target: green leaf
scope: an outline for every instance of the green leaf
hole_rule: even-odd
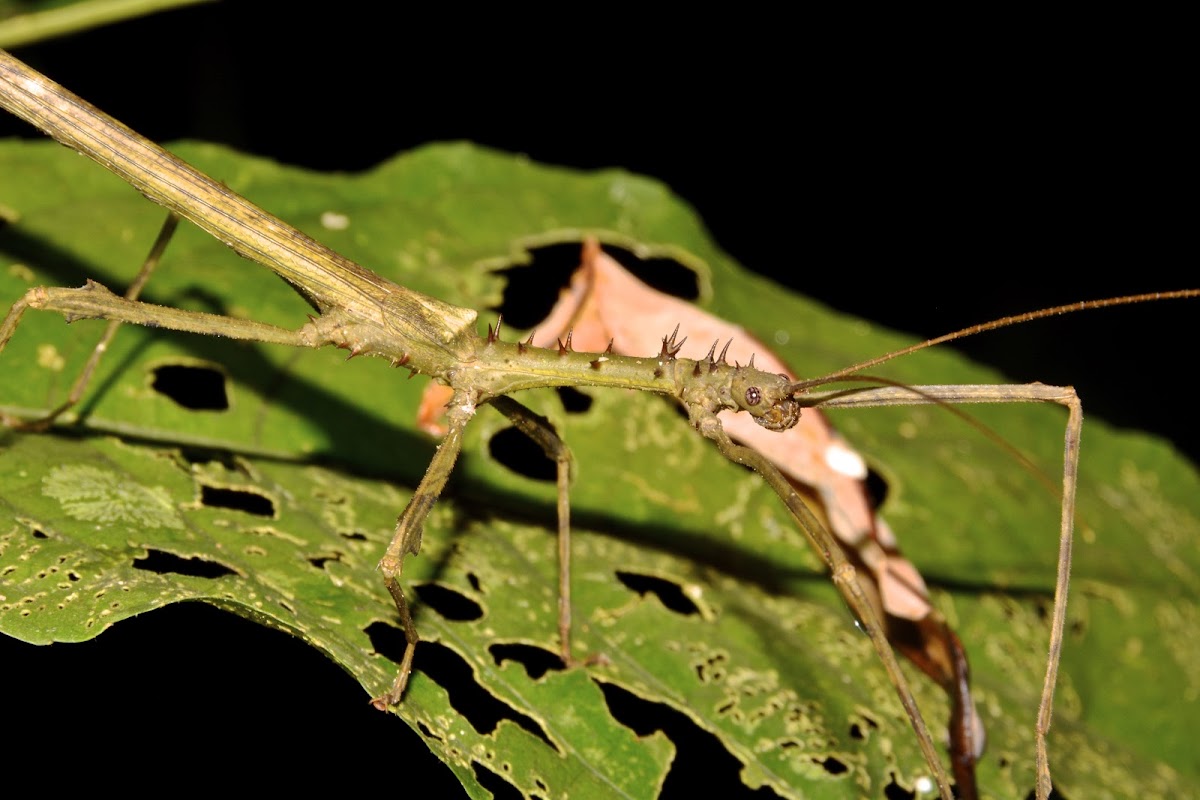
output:
[[[519,397],[552,420],[576,456],[572,494],[576,653],[603,653],[611,663],[534,675],[521,662],[556,652],[554,485],[512,472],[494,457],[488,444],[508,423],[484,412],[472,424],[455,481],[430,516],[420,556],[406,561],[404,577],[427,651],[456,666],[505,709],[494,729],[478,728],[455,706],[444,668],[420,662],[398,714],[479,798],[487,795],[472,765],[480,764],[528,796],[654,797],[672,765],[673,743],[661,732],[642,737],[615,719],[605,695],[620,690],[676,710],[713,736],[743,765],[743,782],[789,797],[880,796],[891,780],[909,789],[926,768],[882,669],[778,501],[754,476],[722,459],[662,398],[589,390],[590,408],[570,413],[553,391]],[[71,426],[40,435],[0,432],[0,631],[32,644],[82,641],[133,615],[186,600],[206,602],[302,638],[354,676],[368,697],[391,684],[400,632],[375,565],[436,444],[413,426],[422,381],[405,381],[381,362],[342,364],[344,356],[128,328],[115,339]],[[901,346],[900,337],[835,314],[745,272],[715,247],[694,215],[662,185],[618,170],[579,174],[460,144],[422,148],[356,176],[314,174],[190,142],[173,148],[181,157],[344,254],[400,283],[482,313],[500,303],[506,268],[529,261],[529,248],[595,233],[608,243],[677,260],[697,272],[702,306],[749,329],[808,375]],[[1195,795],[1200,771],[1188,733],[1200,683],[1197,596],[1200,480],[1164,443],[1088,423],[1086,429],[1070,628],[1050,743],[1057,787],[1070,797]],[[1018,798],[1032,788],[1033,730],[1044,659],[1056,553],[1057,499],[1002,450],[937,408],[841,412],[834,420],[890,483],[885,514],[967,647],[990,745],[978,773],[988,795]],[[54,144],[0,145],[6,225],[0,232],[0,302],[10,304],[35,285],[79,285],[88,277],[118,290],[142,260],[164,215],[119,180]],[[298,327],[309,308],[276,277],[185,225],[146,292],[152,302]],[[103,327],[31,311],[4,352],[0,410],[28,416],[60,402]],[[1004,406],[977,412],[1051,477],[1059,473],[1065,415],[1055,408]],[[226,410],[186,409],[154,387],[166,367],[192,367],[218,377],[229,400]],[[1000,377],[936,350],[888,366],[888,376],[910,382],[999,382]],[[915,678],[919,701],[935,730],[945,723],[946,699],[924,679]]]
[[[37,0],[0,0],[0,48],[11,49],[91,30],[117,22],[128,20],[179,7],[208,1],[204,0]]]

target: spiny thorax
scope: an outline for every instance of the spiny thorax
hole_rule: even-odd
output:
[[[600,354],[575,352],[562,342],[555,348],[539,348],[527,343],[508,343],[489,336],[478,347],[474,359],[460,363],[445,379],[454,388],[471,392],[480,403],[491,397],[531,388],[569,386],[599,386],[635,389],[674,396],[689,409],[689,414],[695,418],[695,412],[714,414],[724,409],[747,410],[763,425],[780,430],[795,424],[794,416],[786,425],[768,423],[771,406],[793,402],[786,388],[789,382],[786,376],[763,372],[750,366],[729,365],[723,358],[695,360],[675,356],[674,337],[664,338],[664,348],[659,354],[641,357],[618,356],[610,351]],[[745,400],[749,386],[755,386],[756,401],[751,403]]]
[[[679,393],[678,375],[684,360],[661,360],[656,357],[630,357],[607,353],[601,354],[577,352],[566,347],[542,348],[530,344],[485,340],[477,349],[474,359],[462,362],[447,376],[447,382],[456,388],[476,390],[481,399],[531,388],[587,385],[628,388],[674,395]]]
[[[536,347],[529,342],[504,342],[489,328],[488,336],[480,338],[469,332],[474,312],[453,326],[421,324],[425,316],[411,313],[402,318],[411,321],[404,331],[335,308],[310,321],[303,331],[305,342],[313,346],[329,343],[351,351],[351,355],[380,355],[417,373],[429,374],[476,404],[526,389],[574,386],[599,386],[647,391],[676,397],[687,409],[694,422],[725,409],[748,411],[759,424],[776,431],[793,427],[800,414],[788,376],[762,372],[751,365],[730,365],[722,354],[715,357],[716,344],[706,359],[696,360],[676,356],[683,340],[676,342],[677,331],[664,338],[660,353],[636,358],[613,353],[611,347],[603,353],[574,352],[570,335],[553,348]]]

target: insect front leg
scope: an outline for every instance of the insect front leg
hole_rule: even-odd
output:
[[[1012,385],[941,385],[904,387],[896,386],[834,394],[815,403],[823,407],[856,407],[861,408],[906,405],[961,403],[1054,403],[1068,408],[1068,419],[1064,435],[1064,452],[1059,544],[1052,623],[1045,676],[1035,731],[1036,765],[1036,795],[1039,800],[1047,800],[1052,790],[1046,739],[1052,720],[1054,694],[1064,638],[1067,599],[1070,579],[1082,419],[1081,403],[1073,388],[1034,384]]]
[[[400,668],[391,688],[387,693],[372,700],[372,705],[381,710],[400,702],[407,685],[419,636],[400,582],[405,555],[410,554],[416,555],[420,548],[424,521],[443,490],[455,464],[463,443],[463,429],[476,412],[476,402],[467,392],[456,391],[448,406],[448,430],[410,501],[398,518],[395,533],[379,565],[385,585],[393,599],[405,631],[406,645]]]
[[[952,800],[950,782],[924,720],[888,640],[882,623],[858,581],[855,568],[851,565],[837,540],[814,515],[780,471],[766,458],[753,449],[735,444],[725,431],[719,419],[711,411],[689,404],[688,409],[692,421],[701,434],[715,442],[721,453],[734,462],[750,467],[760,474],[783,501],[804,532],[810,543],[830,569],[836,586],[872,641],[911,723],[926,761],[936,780],[943,800]]]
[[[40,417],[33,419],[21,419],[0,413],[0,422],[16,429],[31,431],[45,431],[63,414],[79,402],[100,360],[121,324],[121,320],[111,320],[63,402]],[[123,296],[126,301],[136,301],[159,262],[180,221],[180,216],[169,214],[141,268]],[[0,350],[14,332],[24,310],[29,304],[18,302],[9,313],[0,329]]]

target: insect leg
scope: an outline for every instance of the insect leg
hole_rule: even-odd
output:
[[[1046,671],[1036,725],[1036,795],[1039,800],[1047,800],[1052,789],[1046,740],[1052,718],[1054,694],[1063,643],[1071,565],[1082,418],[1081,403],[1073,388],[1034,384],[978,385],[894,386],[832,394],[819,401],[816,395],[810,396],[822,407],[864,407],[956,403],[1026,403],[1049,402],[1067,407],[1069,415],[1064,435],[1064,453],[1059,548],[1054,599],[1054,608]]]
[[[557,483],[557,499],[559,582],[559,614],[558,627],[560,647],[560,656],[566,666],[596,663],[600,657],[594,656],[578,659],[572,657],[570,644],[571,630],[570,544],[569,504],[569,490],[571,455],[569,449],[546,419],[509,397],[502,396],[489,401],[511,421],[517,429],[531,438],[556,465]]]
[[[100,284],[90,280],[81,288],[38,287],[30,290],[12,306],[0,326],[0,352],[12,337],[25,311],[31,308],[61,313],[69,322],[81,319],[103,319],[235,339],[304,347],[318,347],[326,342],[315,338],[308,325],[294,331],[255,321],[202,312],[188,311],[131,300],[116,295]]]
[[[462,447],[462,437],[465,426],[475,413],[475,402],[462,393],[456,392],[449,405],[447,434],[438,448],[414,494],[398,519],[394,536],[379,564],[385,585],[393,599],[405,631],[406,645],[400,668],[391,688],[387,693],[372,700],[372,705],[381,710],[399,703],[408,682],[419,637],[400,583],[404,557],[410,553],[416,555],[420,548],[424,521],[444,488]]]
[[[753,449],[733,443],[715,415],[689,407],[694,423],[702,435],[714,441],[724,456],[737,463],[750,467],[760,474],[783,501],[795,518],[811,544],[831,570],[835,584],[869,636],[906,711],[926,760],[936,779],[943,800],[953,800],[949,780],[927,727],[884,631],[884,627],[858,581],[855,568],[850,564],[837,541],[817,519],[784,476],[768,459]]]
[[[60,416],[79,402],[100,360],[121,324],[120,320],[111,320],[88,360],[73,384],[67,397],[62,403],[39,418],[26,420],[4,415],[1,421],[6,425],[20,430],[43,431],[49,428]],[[137,275],[126,291],[124,299],[135,302],[159,262],[181,218],[174,214],[168,214],[158,236]],[[0,338],[5,343],[11,334],[6,319],[5,327],[6,331]],[[15,328],[15,318],[11,327]]]

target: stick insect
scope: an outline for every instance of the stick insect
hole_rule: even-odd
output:
[[[409,640],[399,674],[389,690],[376,699],[382,707],[402,700],[418,638],[399,579],[405,556],[419,549],[422,520],[443,487],[461,447],[462,432],[478,406],[490,403],[537,439],[558,464],[562,540],[568,525],[565,495],[569,460],[561,441],[537,418],[505,395],[536,386],[576,385],[619,386],[675,396],[684,404],[694,426],[732,460],[758,469],[788,506],[829,565],[888,668],[945,797],[950,787],[930,736],[868,604],[856,593],[853,572],[832,540],[768,463],[729,440],[713,417],[718,408],[735,408],[753,414],[766,429],[785,429],[805,405],[849,407],[931,400],[939,402],[1057,402],[1072,408],[1066,479],[1070,486],[1079,425],[1078,404],[1069,390],[1046,387],[1009,387],[1005,396],[977,387],[891,387],[866,391],[815,394],[809,387],[725,361],[714,347],[708,358],[694,361],[677,358],[677,335],[665,332],[661,352],[651,358],[627,359],[606,353],[573,353],[568,340],[551,352],[538,352],[523,343],[504,343],[496,329],[477,339],[474,313],[397,287],[335,255],[191,171],[145,141],[131,138],[69,94],[33,75],[5,57],[5,105],[110,167],[147,195],[205,228],[243,255],[266,264],[296,286],[323,314],[295,333],[255,323],[147,307],[93,285],[83,290],[35,290],[10,313],[0,334],[0,343],[8,339],[25,307],[41,307],[77,316],[92,316],[275,343],[310,346],[333,343],[358,354],[374,354],[445,381],[455,390],[449,435],[397,526],[397,535],[380,565]],[[1052,657],[1039,732],[1039,795],[1049,793],[1049,770],[1043,746],[1054,684]],[[559,623],[565,661],[574,660],[567,641],[571,626],[565,612]],[[136,156],[109,144],[117,134],[140,150]],[[1064,511],[1063,544],[1070,544],[1070,505]],[[882,360],[856,366],[826,379],[845,378]],[[1064,552],[1060,578],[1063,594],[1069,561]]]

